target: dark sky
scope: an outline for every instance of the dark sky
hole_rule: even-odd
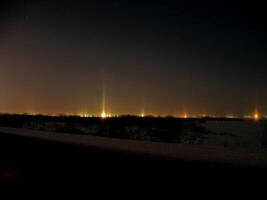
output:
[[[157,114],[178,115],[185,112],[193,114],[249,114],[257,108],[263,113],[267,113],[267,66],[266,51],[267,47],[266,32],[266,12],[263,4],[256,1],[199,1],[175,1],[159,0],[149,1],[113,0],[98,0],[82,1],[78,0],[14,1],[10,0],[0,6],[0,112],[75,113],[85,112],[97,114],[101,112],[101,100],[103,84],[106,92],[107,111],[117,114],[139,114],[144,107],[146,113]]]

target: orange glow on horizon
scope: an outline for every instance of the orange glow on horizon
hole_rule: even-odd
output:
[[[140,115],[141,117],[145,117],[145,113],[143,111]]]
[[[259,120],[260,117],[258,112],[255,112],[254,114],[254,118],[255,120]]]
[[[237,115],[233,113],[227,114],[218,115],[206,113],[202,114],[203,113],[196,113],[190,112],[190,114],[187,112],[182,112],[179,114],[175,115],[169,114],[165,114],[149,113],[145,113],[145,111],[139,111],[139,115],[138,113],[131,113],[123,112],[121,113],[117,112],[112,113],[111,110],[107,109],[106,110],[105,101],[103,97],[102,107],[101,111],[97,113],[92,110],[93,111],[87,112],[89,111],[79,112],[54,113],[52,112],[33,112],[35,111],[27,112],[9,112],[11,113],[5,112],[0,113],[1,114],[11,114],[17,115],[15,114],[24,115],[30,115],[37,116],[35,115],[54,116],[54,117],[61,116],[78,116],[84,118],[96,117],[105,118],[118,117],[122,116],[129,115],[140,117],[170,117],[187,119],[196,118],[222,118],[237,119],[241,118],[245,119],[258,121],[267,119],[267,117],[266,113],[260,112],[257,110],[254,111],[249,114],[241,114]]]
[[[184,113],[183,118],[186,119],[188,118],[188,114],[186,113]]]

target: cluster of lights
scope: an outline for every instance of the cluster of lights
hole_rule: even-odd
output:
[[[183,113],[182,115],[176,116],[184,119],[195,118],[214,118],[214,119],[218,118],[237,119],[241,119],[241,118],[245,119],[258,121],[262,119],[267,119],[267,115],[262,115],[258,112],[257,111],[250,115],[238,116],[230,114],[228,115],[223,116],[209,115],[204,114],[202,115],[190,115],[187,113]],[[105,110],[103,110],[98,117],[102,118],[102,119],[114,117],[119,117],[119,115],[114,115],[110,113],[105,112]],[[86,118],[94,117],[98,116],[96,115],[89,114],[85,112],[86,113],[81,113],[77,115],[83,118]],[[158,117],[165,117],[161,115],[154,115],[152,114],[146,115],[145,112],[141,112],[138,116],[143,118],[147,116]],[[62,116],[62,114],[53,114],[49,113],[46,115],[53,116]],[[27,115],[41,115],[43,114],[38,114],[31,112],[32,113],[27,113]],[[76,114],[74,114],[66,114],[63,116],[72,116]],[[24,114],[26,113],[22,113],[20,114]]]
[[[107,118],[114,117],[116,116],[109,113],[103,112],[99,115],[99,117],[104,119]],[[98,115],[92,115],[85,113],[81,113],[83,114],[78,114],[79,117],[86,118],[95,117]]]
[[[79,116],[83,118],[87,118],[91,116],[88,114],[79,114]]]
[[[252,115],[246,115],[242,118],[247,119],[253,119],[257,121],[261,119],[262,118],[258,112],[256,112]]]
[[[81,112],[83,113],[79,113],[78,116],[84,118],[88,118],[95,117],[95,115],[91,113],[85,112]],[[75,115],[74,113],[73,115]],[[76,115],[77,115],[77,114],[76,113]]]
[[[242,117],[231,114],[230,114],[223,116],[212,115],[208,115],[205,113],[201,115],[190,115],[186,112],[181,115],[179,115],[179,117],[184,119],[193,118],[222,118],[235,119],[242,118]],[[106,97],[105,90],[103,87],[102,104],[102,111],[99,116],[99,117],[103,119],[113,117],[119,117],[111,114],[106,112]],[[258,111],[255,111],[254,114],[251,115],[247,115],[243,116],[243,119],[252,119],[256,121],[257,121],[264,118],[267,119],[267,116],[261,116]],[[87,118],[90,117],[94,117],[94,116],[87,113],[83,113],[78,115],[81,117]],[[139,116],[140,117],[145,117],[148,115],[145,114],[144,107],[142,111]],[[158,115],[150,115],[148,116],[156,117],[162,117]]]
[[[237,119],[241,119],[241,118],[245,119],[258,121],[262,119],[267,119],[267,115],[262,115],[257,111],[250,115],[239,116],[231,114],[228,114],[224,116],[209,115],[205,114],[197,115],[198,114],[193,115],[189,115],[187,112],[175,117],[179,117],[185,119],[194,118],[198,119],[199,118],[214,118],[214,119],[218,118]],[[102,118],[103,119],[114,117],[118,117],[120,115],[112,115],[111,113],[107,113],[105,110],[105,100],[103,100],[103,104],[102,111],[98,117]],[[97,115],[93,115],[88,113],[89,112],[84,112],[77,115],[83,118],[88,118],[97,116]],[[144,110],[138,116],[143,118],[147,116]],[[63,115],[57,114],[52,114],[50,113],[47,115],[52,116],[61,116]],[[165,116],[149,114],[151,115],[148,116],[157,117],[163,117]],[[26,114],[33,115],[39,115],[33,112],[31,112]],[[72,116],[67,114],[63,116]]]
[[[107,113],[104,111],[103,111],[100,116],[102,119],[114,117],[116,116],[111,115],[113,114]]]
[[[230,119],[234,119],[238,118],[238,116],[232,115],[226,115],[226,118]]]
[[[246,115],[242,117],[230,114],[225,116],[209,115],[204,114],[202,115],[194,115],[190,116],[186,113],[185,113],[181,115],[180,116],[180,117],[185,119],[190,118],[219,118],[236,119],[241,118],[248,119],[252,119],[257,121],[264,118],[267,119],[267,116],[264,116],[264,117],[259,114],[259,112],[256,112],[252,115]]]
[[[267,116],[261,116],[258,111],[255,111],[254,114],[250,115],[247,115],[242,117],[231,114],[228,114],[224,116],[214,115],[208,115],[205,113],[201,115],[190,115],[187,113],[186,112],[179,116],[179,117],[184,119],[193,118],[221,118],[236,119],[240,118],[247,119],[252,119],[256,121],[257,121],[263,118],[267,119]],[[106,112],[106,97],[105,88],[103,88],[102,97],[102,111],[99,116],[99,117],[103,119],[113,117],[118,117],[116,116]],[[144,117],[148,116],[145,114],[144,108],[143,108],[141,113],[140,113],[139,117]],[[86,113],[79,116],[83,117],[91,117],[93,116]],[[159,116],[154,115],[148,115],[150,116],[157,117],[161,117],[158,115]]]

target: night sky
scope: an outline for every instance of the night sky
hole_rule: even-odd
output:
[[[77,114],[83,112],[98,115],[101,111],[103,87],[105,91],[107,112],[118,114],[140,114],[144,109],[147,114],[166,115],[179,115],[183,113],[196,114],[214,114],[219,115],[234,114],[239,115],[250,114],[257,109],[263,114],[267,114],[267,62],[266,51],[267,47],[266,30],[266,10],[262,3],[255,1],[192,1],[178,1],[157,0],[151,1],[113,0],[98,0],[82,1],[78,0],[14,1],[10,0],[0,4],[0,112],[19,113],[50,113]]]

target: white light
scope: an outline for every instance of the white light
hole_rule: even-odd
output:
[[[232,119],[239,118],[237,116],[233,115],[227,115],[226,118]]]
[[[101,118],[103,118],[103,119],[107,117],[107,114],[104,112],[101,113]]]

